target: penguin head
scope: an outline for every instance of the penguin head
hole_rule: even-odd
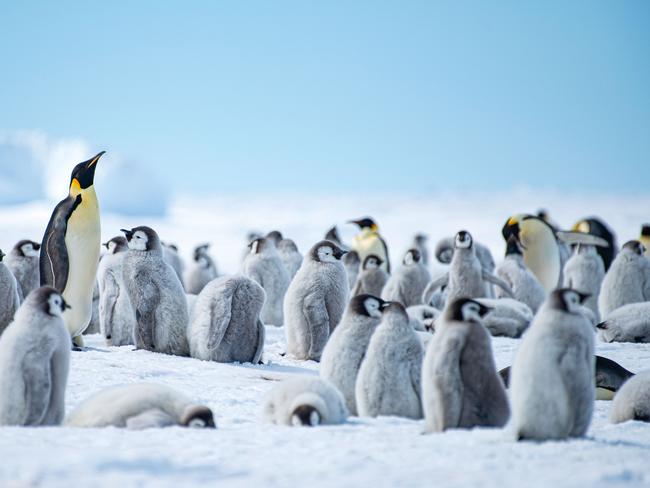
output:
[[[641,237],[650,237],[650,224],[643,224],[641,230]]]
[[[126,238],[122,236],[116,236],[111,239],[102,245],[106,247],[108,254],[116,254],[128,250],[128,244]]]
[[[373,232],[378,232],[378,226],[372,218],[368,217],[366,217],[356,220],[351,220],[347,223],[352,223],[357,225],[361,230],[369,230]]]
[[[129,249],[136,251],[147,251],[162,250],[162,246],[157,233],[152,228],[145,226],[141,226],[130,229],[132,230],[120,229],[125,234]]]
[[[382,307],[385,302],[381,299],[375,296],[367,294],[361,294],[353,297],[350,301],[350,309],[359,315],[376,318],[381,318],[382,311]]]
[[[180,425],[192,428],[216,428],[213,413],[207,406],[197,405],[192,405],[186,408],[180,420]]]
[[[338,247],[337,245],[329,241],[323,240],[314,245],[311,250],[310,255],[314,261],[322,263],[334,263],[340,260],[347,252]]]
[[[1,263],[6,255],[0,248],[0,261]]]
[[[96,166],[97,162],[106,151],[102,151],[90,159],[76,165],[72,172],[69,190],[71,196],[75,197],[83,193],[83,191],[93,186]]]
[[[521,247],[517,239],[514,235],[510,235],[507,240],[505,256],[518,255],[522,255]]]
[[[414,236],[414,240],[417,244],[422,245],[423,245],[427,242],[428,238],[428,236],[424,234],[420,233],[419,233]]]
[[[421,254],[419,250],[415,249],[409,249],[405,255],[403,260],[403,264],[407,266],[410,266],[419,263],[421,260]]]
[[[193,260],[198,263],[203,264],[207,264],[207,251],[210,246],[209,242],[195,247],[193,254]]]
[[[306,426],[311,427],[319,425],[321,422],[321,418],[320,414],[316,408],[311,405],[300,405],[292,412],[291,422],[293,426]]]
[[[38,256],[38,252],[40,248],[40,244],[30,240],[21,240],[15,244],[14,249],[13,248],[15,254],[22,257],[33,257]]]
[[[455,249],[471,249],[473,245],[473,240],[471,235],[468,231],[461,230],[456,234],[454,244]]]
[[[47,315],[55,317],[61,317],[66,309],[72,308],[66,302],[61,294],[55,289],[49,286],[45,286],[37,289],[28,295],[27,300],[38,303],[42,308],[42,309]]]
[[[591,294],[582,293],[570,288],[560,288],[551,292],[548,299],[552,308],[573,314],[582,314],[581,307],[585,300],[589,298]]]
[[[492,309],[475,300],[467,298],[458,298],[451,303],[447,308],[446,315],[447,320],[453,321],[472,322],[481,323],[484,316]]]
[[[277,247],[277,246],[283,238],[283,236],[280,231],[274,230],[273,230],[266,235],[266,239],[269,240]]]
[[[365,257],[363,264],[363,268],[364,270],[369,269],[374,269],[378,268],[383,264],[383,260],[378,256],[373,254],[371,254]]]
[[[264,237],[260,237],[251,241],[248,246],[250,249],[250,254],[259,254],[263,252],[266,247],[271,241]]]
[[[622,249],[629,251],[640,256],[644,256],[643,255],[646,250],[645,246],[639,241],[637,240],[630,240],[623,245]]]

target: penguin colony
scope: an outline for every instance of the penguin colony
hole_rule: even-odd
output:
[[[207,244],[197,245],[187,268],[174,244],[164,243],[156,231],[147,225],[123,230],[106,242],[100,256],[100,211],[93,180],[102,152],[73,168],[67,196],[56,206],[40,243],[24,239],[15,244],[8,256],[0,250],[0,425],[26,426],[121,427],[136,429],[171,426],[215,428],[215,417],[211,409],[164,385],[144,383],[110,387],[85,400],[65,418],[65,396],[71,354],[84,354],[82,335],[95,319],[107,346],[127,346],[150,353],[187,356],[204,361],[264,364],[265,326],[283,327],[288,358],[320,362],[319,376],[294,376],[271,387],[260,409],[263,421],[280,425],[312,427],[346,422],[348,416],[397,416],[424,421],[426,432],[482,427],[503,428],[512,439],[541,441],[585,436],[589,427],[596,398],[613,399],[610,420],[615,423],[631,420],[650,421],[650,370],[634,374],[610,359],[595,355],[595,341],[650,342],[650,264],[647,247],[650,228],[645,224],[639,237],[617,248],[616,237],[603,221],[593,216],[576,223],[569,232],[556,228],[546,215],[515,214],[507,219],[502,230],[506,258],[496,265],[490,251],[465,229],[439,239],[432,254],[447,270],[432,276],[426,235],[418,233],[396,267],[391,267],[388,245],[372,217],[350,220],[360,231],[348,246],[333,226],[302,255],[296,242],[273,230],[266,235],[251,232],[239,275],[220,276]],[[513,365],[499,372],[496,368],[490,336],[521,338]]]

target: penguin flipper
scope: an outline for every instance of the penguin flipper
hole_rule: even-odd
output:
[[[26,415],[24,425],[40,425],[46,414],[51,395],[52,383],[49,368],[49,363],[46,365],[43,359],[38,353],[33,352],[25,354],[22,364],[23,379],[24,385],[25,411]]]
[[[251,362],[254,364],[257,364],[261,361],[262,357],[265,340],[265,328],[261,320],[258,319],[257,323],[258,333],[258,340],[257,347]]]
[[[514,294],[512,290],[509,285],[505,281],[498,277],[488,272],[487,270],[483,269],[482,274],[483,280],[493,284],[500,287],[510,298],[514,298]]]
[[[303,312],[308,324],[309,348],[309,358],[313,359],[317,358],[319,359],[330,332],[329,327],[329,316],[324,298],[315,293],[305,296],[303,307]]]
[[[448,284],[449,277],[449,273],[446,273],[436,279],[431,281],[424,290],[422,298],[422,304],[429,305],[432,298],[437,289]]]
[[[214,300],[212,303],[210,318],[211,317],[209,334],[206,346],[211,358],[219,347],[228,328],[232,317],[232,301],[233,297],[232,293],[225,293],[229,296],[225,296],[220,300]]]

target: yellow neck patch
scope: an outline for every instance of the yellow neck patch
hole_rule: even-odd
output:
[[[508,220],[507,225],[512,226],[517,224],[518,222],[518,221],[517,217],[513,216]]]
[[[75,178],[73,178],[70,187],[69,191],[71,196],[75,197],[81,193],[81,187],[79,181]]]

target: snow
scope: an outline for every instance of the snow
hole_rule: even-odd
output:
[[[310,429],[272,426],[260,422],[261,399],[280,379],[296,374],[317,374],[318,363],[294,361],[280,356],[284,349],[283,329],[268,326],[263,365],[221,364],[134,350],[131,346],[107,348],[100,336],[87,336],[88,352],[73,352],[67,395],[67,412],[89,396],[108,386],[140,381],[158,382],[178,389],[214,409],[218,430],[172,428],[132,431],[117,429],[28,428],[0,427],[0,486],[193,486],[218,484],[222,486],[475,486],[497,487],[631,486],[650,485],[650,425],[634,421],[614,426],[607,421],[611,402],[598,401],[587,439],[562,442],[516,443],[501,429],[452,430],[443,434],[423,435],[424,422],[393,418],[366,419],[352,418],[344,425]],[[509,214],[545,207],[567,228],[578,218],[594,213],[602,215],[618,231],[620,243],[637,235],[650,201],[649,197],[603,197],[593,200],[564,196],[522,193],[483,199],[439,196],[428,198],[369,198],[361,210],[354,198],[296,197],[176,201],[169,216],[143,219],[103,214],[104,238],[110,238],[120,227],[148,224],[159,230],[164,239],[177,242],[187,257],[193,244],[213,239],[213,251],[223,271],[237,272],[247,230],[277,228],[296,240],[303,253],[331,225],[366,214],[376,216],[392,248],[393,259],[398,259],[415,231],[427,231],[433,240],[465,228],[491,247],[497,258],[503,253],[500,228]],[[52,207],[47,202],[0,208],[0,247],[6,249],[23,236],[40,239]],[[597,352],[634,371],[650,368],[650,344],[597,344]],[[518,340],[495,337],[493,344],[498,368],[512,363]],[[341,227],[347,241],[354,229]]]

